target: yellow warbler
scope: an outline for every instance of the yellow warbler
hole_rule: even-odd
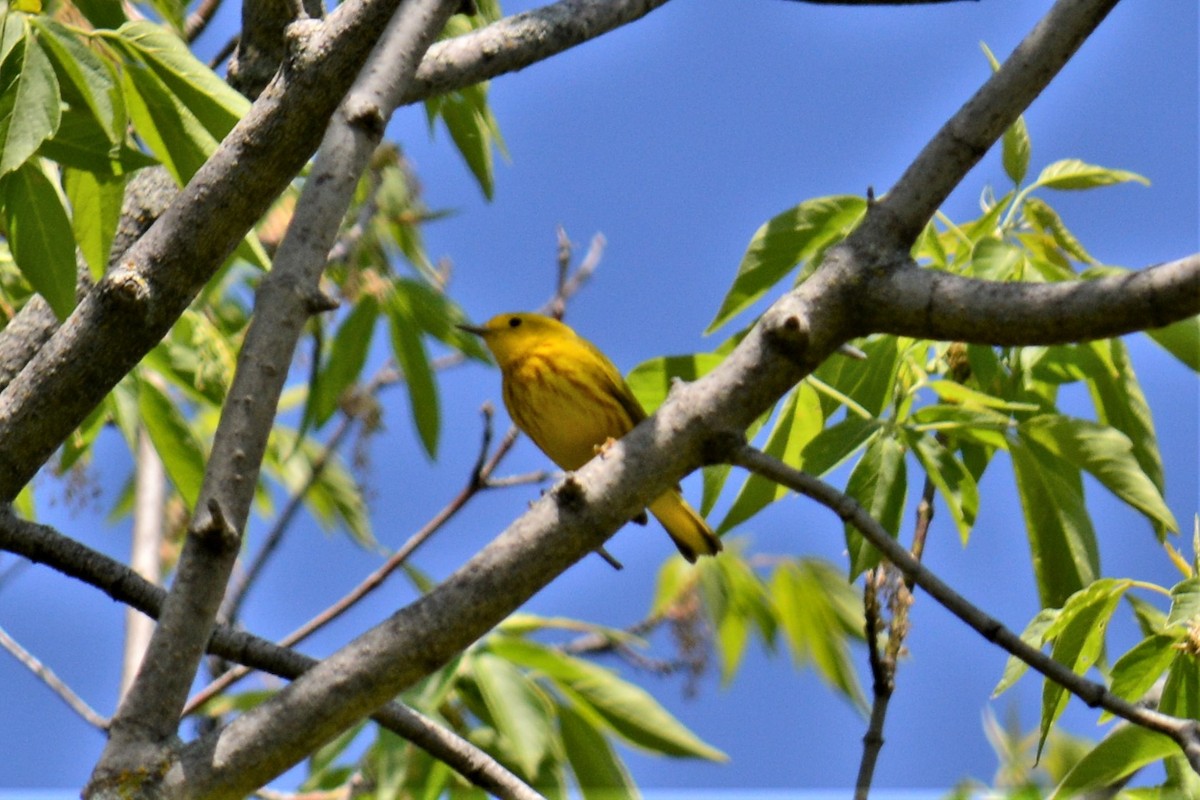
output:
[[[514,423],[549,457],[565,471],[583,467],[608,440],[621,437],[647,416],[614,365],[598,348],[555,319],[532,313],[505,313],[492,318],[484,326],[459,326],[482,337],[502,370],[504,402]],[[665,528],[686,560],[694,562],[699,554],[713,555],[723,546],[704,519],[684,500],[677,486],[651,501],[649,510]]]

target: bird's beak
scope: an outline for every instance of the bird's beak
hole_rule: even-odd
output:
[[[466,332],[482,337],[487,333],[487,329],[483,327],[464,324],[456,324],[456,327]]]

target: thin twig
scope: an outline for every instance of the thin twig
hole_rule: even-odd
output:
[[[877,759],[884,743],[883,732],[884,722],[892,693],[894,673],[880,649],[879,642],[883,627],[882,612],[879,596],[883,575],[882,569],[877,567],[866,572],[864,588],[864,603],[865,635],[872,678],[873,697],[868,727],[862,739],[863,750],[855,786],[855,800],[867,800]]]
[[[149,582],[118,561],[91,549],[47,526],[17,518],[10,506],[0,504],[0,547],[99,589],[114,600],[136,608],[149,616],[157,618],[166,596],[166,590]],[[474,784],[504,800],[536,800],[540,797],[488,754],[422,714],[398,702],[390,702],[370,716],[377,723],[447,764]],[[317,664],[316,660],[228,626],[218,625],[208,643],[208,651],[229,660],[250,664],[281,678],[295,679]]]
[[[277,549],[308,494],[320,478],[326,466],[353,428],[356,417],[347,414],[342,419],[322,450],[312,461],[309,473],[303,484],[291,495],[248,567],[238,578],[228,592],[221,613],[221,619],[233,624],[239,617],[244,601],[268,562]]]
[[[1088,680],[1025,641],[997,620],[969,602],[924,565],[918,561],[854,500],[823,481],[801,472],[748,445],[742,445],[729,454],[731,462],[810,498],[832,510],[845,522],[853,526],[915,585],[920,587],[940,604],[985,638],[1081,699],[1090,707],[1101,707],[1113,714],[1149,730],[1165,734],[1179,745],[1194,771],[1200,774],[1200,721],[1174,717],[1127,701],[1111,693],[1104,685]]]
[[[864,607],[866,636],[872,680],[872,706],[868,727],[863,737],[863,752],[856,781],[855,800],[867,800],[879,754],[885,741],[883,731],[891,698],[895,689],[895,675],[908,629],[908,614],[912,601],[912,583],[889,562],[885,561],[867,573],[864,588]],[[927,475],[917,509],[911,553],[915,560],[920,561],[933,515],[934,484]],[[878,640],[883,631],[882,604],[879,599],[880,592],[888,592],[890,616],[886,648],[881,652]]]
[[[202,0],[187,17],[185,21],[184,32],[186,40],[190,43],[194,41],[204,32],[221,6],[222,0]]]
[[[110,721],[98,713],[51,670],[32,654],[26,650],[0,626],[0,645],[28,669],[87,723],[101,730],[107,730]]]
[[[493,410],[489,404],[483,408],[484,426],[480,451],[465,485],[456,496],[452,499],[380,566],[344,596],[280,640],[279,645],[283,647],[293,646],[336,619],[377,588],[423,544],[480,491],[490,488],[489,477],[512,446],[516,438],[515,428],[507,432],[494,452],[489,457],[492,435]],[[244,666],[236,666],[215,679],[188,701],[183,712],[185,716],[195,712],[201,705],[227,689],[253,670]]]

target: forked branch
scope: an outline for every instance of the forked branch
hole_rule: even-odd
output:
[[[1194,770],[1200,775],[1200,721],[1175,717],[1125,700],[1113,694],[1103,685],[1087,679],[1027,643],[997,620],[968,601],[913,556],[853,499],[826,483],[791,467],[757,449],[745,445],[731,452],[732,463],[810,498],[830,509],[854,528],[902,572],[907,580],[924,590],[940,604],[984,637],[1084,701],[1090,707],[1100,707],[1130,722],[1170,737],[1179,745]]]

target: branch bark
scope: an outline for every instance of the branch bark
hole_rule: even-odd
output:
[[[318,280],[359,176],[383,134],[388,118],[426,51],[455,8],[458,0],[409,0],[391,19],[375,52],[333,119],[271,271],[259,289],[254,316],[239,356],[237,371],[218,425],[205,477],[171,591],[167,595],[141,669],[112,722],[109,740],[84,794],[88,797],[123,788],[129,774],[171,762],[170,749],[192,680],[205,650],[240,545],[276,409],[300,333],[309,314],[328,309],[332,302],[319,295]],[[202,795],[206,780],[220,784],[227,769],[212,765],[201,773],[176,777],[177,789]],[[269,762],[269,740],[255,743],[256,758]],[[246,785],[238,795],[259,787]]]
[[[155,224],[81,302],[68,319],[0,395],[0,442],[7,456],[0,464],[0,500],[11,500],[69,434],[118,382],[162,337],[245,234],[308,159],[322,137],[328,119],[346,93],[400,0],[348,0],[321,22],[299,21],[288,28],[289,58],[248,113]]]
[[[49,527],[17,518],[10,508],[0,508],[0,548],[41,564],[95,587],[113,599],[154,618],[159,616],[167,591],[142,578],[123,564],[91,549]],[[515,800],[537,800],[538,795],[532,792],[514,775],[484,752],[410,708],[393,702],[378,709],[372,719],[450,766],[476,785],[500,797]],[[219,624],[207,645],[208,652],[286,679],[295,679],[314,664],[315,660],[240,630]]]
[[[160,549],[162,545],[166,496],[166,483],[165,468],[146,432],[143,428],[139,431],[137,458],[135,468],[135,496],[131,542],[130,568],[153,584],[159,583],[161,576]],[[134,609],[128,608],[125,615],[126,625],[120,696],[126,695],[142,662],[154,630],[154,621]]]
[[[815,275],[772,307],[720,367],[698,382],[677,388],[656,414],[542,498],[495,540],[432,592],[359,637],[272,698],[220,730],[183,748],[182,770],[198,775],[218,760],[233,778],[203,784],[219,795],[233,794],[261,783],[452,657],[570,565],[598,546],[647,502],[698,465],[723,458],[740,442],[741,432],[841,343],[883,317],[863,312],[884,306],[891,272],[904,267],[912,242],[940,200],[913,182],[948,187],[959,182],[980,154],[1024,109],[1012,97],[1033,99],[1067,58],[1059,49],[1076,46],[1112,6],[1113,0],[1060,0],[1010,59],[948,125],[955,141],[971,143],[965,150],[952,142],[930,147],[896,187],[894,195],[912,197],[918,212],[877,203],[864,223]],[[255,744],[271,740],[279,748],[271,762],[263,759]],[[1195,314],[1200,298],[1197,294],[1176,310]],[[981,113],[980,98],[998,103],[993,113]]]
[[[1200,722],[1190,719],[1180,719],[1123,699],[1109,692],[1104,685],[1090,681],[1022,640],[1018,635],[965,599],[916,559],[855,501],[829,485],[748,446],[743,446],[734,450],[731,461],[735,464],[819,502],[832,510],[844,521],[852,525],[913,583],[923,589],[940,604],[984,637],[1081,699],[1091,707],[1100,707],[1135,724],[1171,737],[1180,747],[1194,770],[1200,774]]]

